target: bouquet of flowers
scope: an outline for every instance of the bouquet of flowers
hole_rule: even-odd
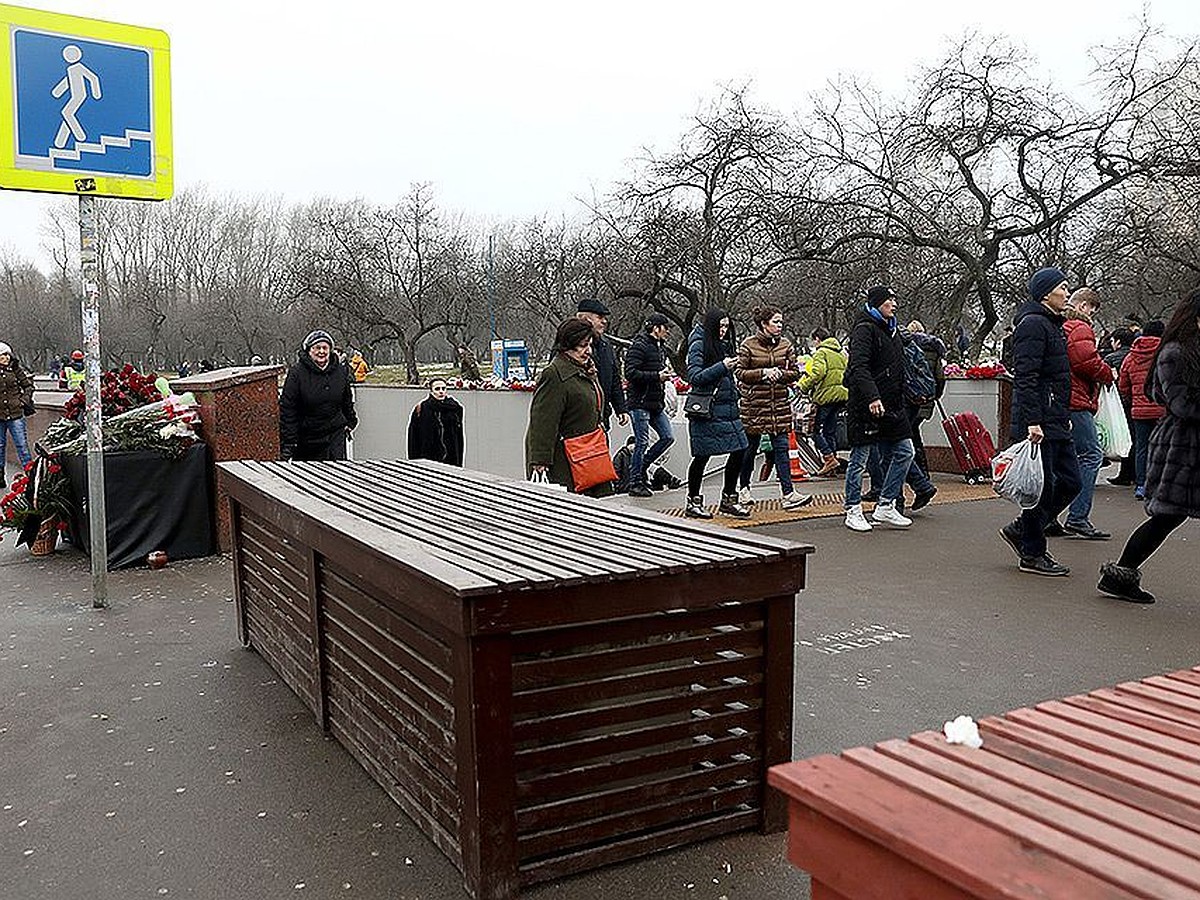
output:
[[[157,400],[104,419],[103,428],[103,449],[108,450],[156,450],[170,457],[180,457],[197,438],[196,429],[199,422],[198,408],[193,394],[189,392],[182,395],[173,394],[165,378],[160,377],[152,384]],[[53,454],[73,454],[87,452],[86,430],[80,422],[64,417],[49,427],[43,441]]]
[[[162,399],[154,378],[139,373],[130,363],[120,369],[104,372],[101,377],[101,392],[102,412],[105,420],[130,410]],[[79,422],[83,421],[86,403],[85,390],[81,386],[64,405],[63,413],[66,418]]]
[[[72,499],[69,485],[60,465],[50,456],[40,453],[13,480],[9,489],[0,499],[0,528],[18,532],[18,546],[24,543],[32,544],[43,522],[48,519],[60,530],[64,530],[72,508]]]
[[[968,367],[963,374],[966,378],[973,379],[993,379],[1008,374],[1006,367],[997,360],[980,360],[979,362]]]

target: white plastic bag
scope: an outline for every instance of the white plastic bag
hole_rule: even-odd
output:
[[[1040,499],[1044,483],[1044,476],[1039,446],[1026,439],[1001,451],[992,459],[992,478],[994,491],[1000,496],[1015,503],[1022,509],[1030,509],[1036,506]]]
[[[1125,413],[1117,389],[1111,385],[1106,385],[1101,389],[1098,408],[1095,419],[1100,446],[1105,458],[1112,460],[1122,459],[1128,455],[1132,447],[1132,440]]]
[[[568,492],[568,487],[551,481],[545,469],[544,470],[534,471],[530,474],[526,483],[532,485],[558,491]]]

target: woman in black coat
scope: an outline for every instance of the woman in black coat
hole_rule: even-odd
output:
[[[1129,602],[1152,603],[1155,597],[1140,587],[1140,567],[1187,518],[1200,518],[1200,288],[1189,293],[1176,308],[1162,338],[1146,384],[1146,394],[1167,409],[1150,434],[1145,488],[1147,513],[1151,517],[1131,534],[1119,560],[1102,565],[1098,589],[1103,593]]]
[[[447,382],[440,378],[433,378],[429,384],[429,396],[417,404],[413,410],[408,429],[408,459],[426,459],[461,467],[463,463],[464,451],[463,409],[460,403],[447,395]]]
[[[687,357],[688,378],[691,392],[713,396],[708,418],[689,418],[689,436],[692,458],[688,473],[688,496],[685,514],[693,518],[712,518],[705,506],[701,490],[702,480],[708,460],[713,455],[729,454],[725,467],[723,489],[719,512],[736,518],[749,518],[750,511],[738,501],[737,480],[748,443],[741,421],[734,375],[737,365],[736,342],[728,314],[722,309],[709,309],[701,325],[696,326],[689,337]]]
[[[280,398],[280,436],[282,457],[286,460],[339,460],[347,457],[347,437],[357,424],[352,391],[353,379],[348,369],[333,352],[333,340],[327,332],[316,329],[305,338],[298,360],[289,370]]]

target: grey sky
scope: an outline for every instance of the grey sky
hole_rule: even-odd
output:
[[[979,4],[950,0],[808,4],[746,0],[736,3],[623,0],[586,4],[517,0],[506,3],[403,3],[387,8],[354,0],[338,3],[127,0],[43,0],[39,8],[163,29],[171,36],[176,190],[203,183],[214,193],[278,194],[296,202],[321,195],[391,203],[413,182],[432,182],[441,205],[499,219],[579,210],[574,198],[606,190],[644,146],[665,148],[686,128],[688,117],[724,83],[751,82],[754,98],[787,113],[806,95],[840,74],[864,75],[886,92],[901,92],[918,65],[937,61],[948,39],[970,29],[1006,34],[1025,44],[1064,87],[1072,87],[1087,75],[1086,48],[1130,34],[1144,8],[1140,0],[1054,3],[1032,0]],[[74,201],[0,190],[0,253],[45,263],[38,228],[48,202],[70,206]],[[1200,21],[1185,0],[1156,0],[1147,7],[1154,23],[1179,38],[1195,34]]]

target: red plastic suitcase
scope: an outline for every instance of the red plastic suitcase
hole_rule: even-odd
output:
[[[991,462],[995,449],[992,437],[975,413],[968,411],[948,416],[939,400],[937,405],[948,441],[965,480],[971,484],[984,483],[991,480]]]

